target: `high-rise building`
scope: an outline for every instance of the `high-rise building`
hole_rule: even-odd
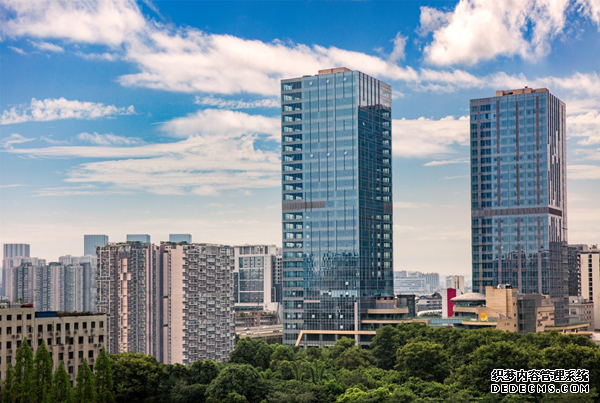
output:
[[[556,324],[566,324],[568,299],[565,247],[567,240],[566,162],[566,105],[544,88],[535,89],[527,88],[497,92],[495,97],[470,100],[472,243],[473,292],[485,292],[486,287],[509,283],[521,293],[549,295],[555,305]]]
[[[8,297],[11,301],[12,277],[12,267],[9,263],[9,259],[20,257],[30,257],[30,244],[4,244],[3,247],[2,278],[2,295]],[[16,264],[19,265],[20,263]]]
[[[600,330],[600,297],[598,299],[600,287],[600,250],[597,245],[589,247],[586,251],[581,252],[579,257],[581,282],[581,296],[594,304],[594,325],[596,330]]]
[[[425,282],[426,286],[428,292],[436,292],[440,290],[440,277],[438,273],[423,273],[423,277],[425,278]]]
[[[13,290],[13,284],[14,282],[13,277],[15,268],[20,265],[26,263],[30,263],[34,267],[41,266],[46,264],[46,260],[35,257],[21,257],[17,256],[15,257],[7,258],[3,260],[3,265],[4,269],[3,272],[6,277],[6,282],[3,286],[3,293],[11,302],[15,301],[19,297],[15,297],[12,292]]]
[[[108,244],[109,240],[108,235],[84,235],[84,255],[89,256],[87,255],[96,256],[96,248],[100,246],[104,246]]]
[[[97,263],[97,257],[94,255],[80,256],[76,256],[67,255],[63,256],[60,256],[58,260],[61,264],[66,265],[86,263],[89,263],[92,267],[96,267]]]
[[[180,363],[186,365],[198,360],[211,359],[218,361],[227,361],[234,346],[235,336],[233,285],[234,249],[229,246],[206,244],[175,244],[163,243],[160,247],[160,259],[162,270],[161,292],[163,297],[159,322],[160,333],[156,356],[159,361],[168,364]]]
[[[146,234],[127,234],[126,238],[127,242],[136,242],[147,243],[151,243],[151,239],[150,235]]]
[[[279,306],[276,289],[278,284],[277,261],[276,257],[281,255],[281,249],[273,245],[246,245],[235,247],[235,262],[233,274],[234,278],[234,297],[236,310],[255,310],[278,311]]]
[[[132,243],[112,243],[98,247],[98,272],[97,276],[98,311],[108,314],[108,339],[107,348],[109,353],[131,352],[157,355],[158,347],[158,335],[163,330],[158,328],[159,318],[157,317],[162,299],[160,288],[160,269],[157,265],[158,246],[134,242]]]
[[[358,71],[337,68],[319,71],[318,75],[281,80],[282,121],[283,299],[283,344],[318,345],[332,344],[342,336],[355,337],[358,342],[363,342],[361,330],[370,310],[375,310],[377,299],[393,298],[392,213],[391,86]]]
[[[192,242],[192,236],[189,234],[170,234],[169,237],[169,242],[176,243],[187,242],[185,243],[191,244]]]
[[[465,276],[455,275],[451,275],[453,276],[447,276],[446,279],[446,288],[450,289],[451,288],[455,289],[460,291],[460,293],[458,294],[465,293]]]
[[[36,265],[27,262],[13,268],[13,288],[12,292],[14,299],[26,304],[30,303],[35,304],[36,311],[96,312],[96,267],[92,269],[89,263],[74,264],[66,265],[54,262],[47,264]]]
[[[567,247],[567,262],[568,284],[568,292],[569,296],[581,296],[581,281],[580,258],[581,253],[588,253],[588,245],[582,244],[569,244]]]

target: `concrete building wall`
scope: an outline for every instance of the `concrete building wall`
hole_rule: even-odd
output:
[[[597,246],[591,248],[586,252],[580,254],[581,293],[581,296],[594,304],[594,325],[596,330],[600,330],[600,251]]]
[[[106,343],[106,315],[64,316],[60,317],[54,312],[37,312],[31,307],[22,307],[16,304],[5,304],[0,311],[0,369],[2,381],[6,378],[6,371],[9,361],[14,366],[17,350],[23,340],[27,339],[34,354],[43,339],[50,353],[53,361],[53,371],[58,368],[60,361],[63,361],[72,384],[74,386],[78,370],[85,357],[90,365],[94,365],[99,353]]]

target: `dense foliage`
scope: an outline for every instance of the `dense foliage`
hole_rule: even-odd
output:
[[[77,386],[71,390],[64,367],[59,367],[52,378],[47,365],[47,353],[38,349],[32,362],[30,350],[17,355],[17,363],[9,371],[3,385],[3,401],[148,402],[198,403],[235,402],[260,403],[307,403],[478,402],[588,402],[599,401],[596,391],[600,389],[600,349],[585,337],[559,334],[555,332],[523,335],[516,333],[491,330],[461,330],[429,327],[418,323],[382,327],[367,350],[356,346],[354,340],[344,338],[331,347],[302,349],[279,345],[269,345],[262,341],[245,338],[238,341],[228,363],[217,363],[207,360],[189,365],[163,365],[150,356],[130,353],[99,357],[92,373],[89,369],[79,373]],[[493,369],[545,369],[584,368],[590,370],[590,393],[579,395],[503,395],[490,393],[490,376]],[[34,385],[29,392],[23,385]]]

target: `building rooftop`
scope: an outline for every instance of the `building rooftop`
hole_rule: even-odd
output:
[[[340,68],[335,68],[319,70],[318,73],[318,75],[332,74],[338,73],[349,72],[353,71],[345,67],[338,67]]]
[[[496,91],[496,96],[518,95],[525,94],[540,92],[548,92],[550,91],[546,88],[542,88],[536,89],[525,87],[520,89],[506,90],[500,90]]]
[[[484,294],[471,292],[472,293],[468,293],[461,295],[457,296],[451,299],[452,302],[467,301],[484,301],[486,300],[486,296]]]

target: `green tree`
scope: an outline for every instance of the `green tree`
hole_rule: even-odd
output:
[[[325,368],[323,364],[324,363],[318,362],[320,361],[316,361],[310,366],[311,378],[312,382],[316,385],[322,385],[323,380],[323,376]]]
[[[14,370],[12,366],[10,360],[7,364],[7,367],[5,377],[2,385],[1,402],[7,402],[12,403],[16,401],[16,394]]]
[[[50,401],[52,383],[53,367],[51,356],[43,340],[39,347],[38,346],[34,360],[34,391],[35,401],[46,403]]]
[[[268,368],[271,361],[271,355],[273,351],[272,347],[263,340],[253,340],[249,337],[242,339],[235,345],[234,349],[230,354],[230,362],[240,364],[246,364],[264,369]]]
[[[94,366],[94,380],[95,394],[97,403],[111,403],[115,402],[115,399],[113,387],[113,374],[111,362],[104,348],[102,348]]]
[[[51,403],[71,403],[71,388],[69,375],[67,373],[64,366],[64,362],[60,361],[59,365],[53,376],[51,396]]]
[[[118,375],[114,380],[115,396],[115,400],[119,402],[149,402],[160,401],[163,394],[162,386],[167,376],[164,370],[164,364],[160,363],[152,356],[145,355],[140,353],[123,353],[110,356],[113,372]]]
[[[377,362],[377,365],[381,368],[387,370],[393,369],[396,363],[396,355],[394,354],[400,346],[398,336],[398,332],[394,327],[387,325],[377,330],[376,335],[371,342],[370,347],[373,355]]]
[[[206,360],[193,362],[189,367],[189,384],[203,384],[208,385],[218,376],[219,372],[219,368],[216,362],[207,358]]]
[[[335,342],[334,346],[332,347],[331,354],[331,358],[335,360],[336,359],[344,352],[349,349],[355,346],[356,342],[355,340],[347,337],[342,337],[342,338]]]
[[[406,378],[413,376],[429,381],[443,382],[450,372],[448,355],[443,346],[439,344],[428,341],[418,341],[409,343],[398,349],[397,354],[397,363],[396,368],[400,374]]]
[[[170,398],[172,403],[204,403],[206,400],[206,396],[205,396],[208,385],[204,384],[188,384],[184,381],[180,381],[172,389],[170,394]]]
[[[76,379],[77,384],[75,388],[74,395],[74,403],[96,403],[94,381],[94,376],[87,362],[87,359],[84,358],[83,363],[80,365]]]
[[[344,368],[348,370],[353,370],[359,368],[366,368],[374,364],[375,361],[369,351],[356,346],[347,349],[338,356],[335,360],[335,367],[339,369],[340,368]]]
[[[17,351],[16,357],[14,385],[16,390],[16,394],[20,403],[33,402],[37,401],[35,393],[35,380],[34,378],[35,374],[33,358],[32,352],[26,339],[24,339]]]
[[[223,401],[228,398],[229,394],[234,392],[246,398],[251,403],[258,403],[267,395],[266,385],[256,369],[250,365],[244,364],[228,364],[211,383],[206,392],[210,397],[216,401]]]

